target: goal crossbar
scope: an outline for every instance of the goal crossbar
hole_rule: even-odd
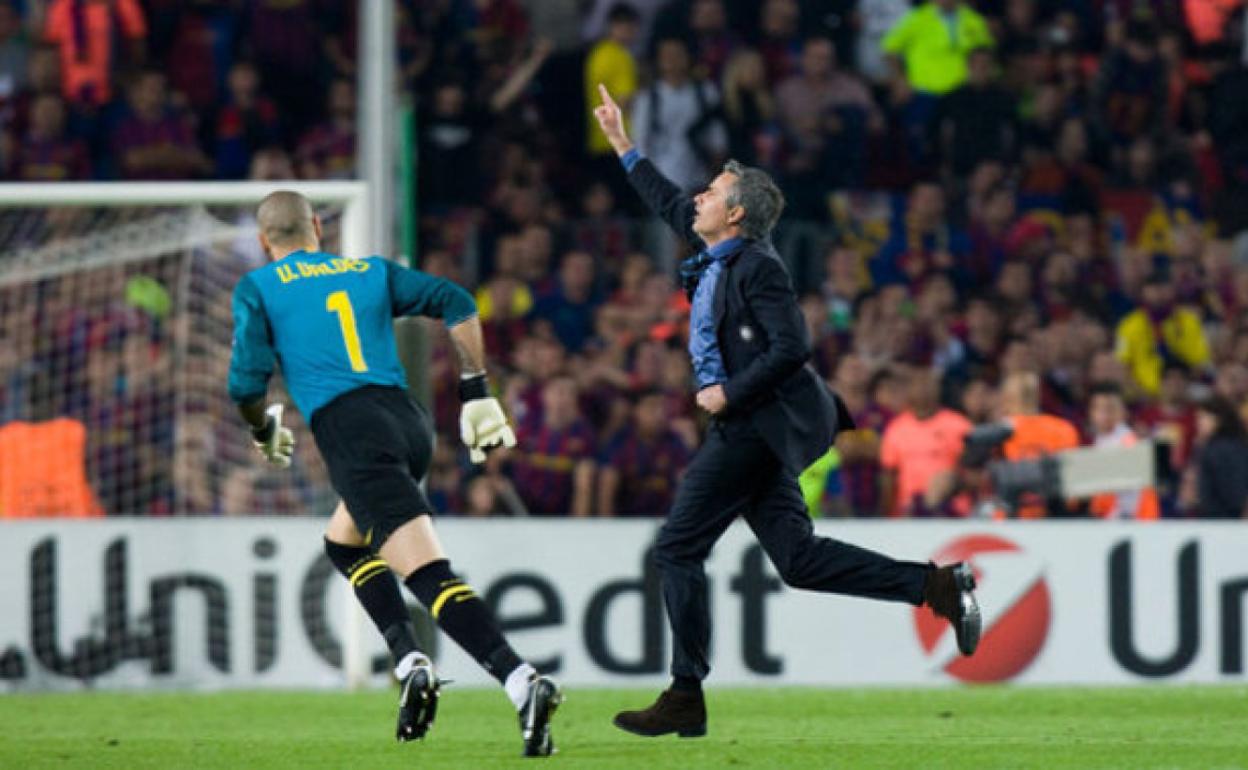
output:
[[[290,190],[300,193],[314,203],[343,204],[341,237],[343,256],[360,257],[372,253],[365,207],[370,204],[368,184],[361,181],[286,181],[201,182],[78,182],[56,183],[0,183],[0,208],[120,206],[149,206],[197,204],[211,205],[234,204],[255,204],[275,190]]]

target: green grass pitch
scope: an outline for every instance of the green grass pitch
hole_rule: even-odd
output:
[[[571,690],[554,723],[559,753],[549,760],[520,760],[518,728],[509,705],[500,691],[445,689],[436,727],[424,743],[398,744],[392,739],[396,692],[336,693],[287,693],[0,695],[0,768],[230,768],[468,768],[531,767],[537,762],[565,768],[895,768],[1248,768],[1248,687],[1168,687],[1111,689],[985,687],[933,690],[713,689],[709,690],[710,733],[703,739],[644,739],[618,732],[609,722],[616,709],[646,705],[654,690]]]

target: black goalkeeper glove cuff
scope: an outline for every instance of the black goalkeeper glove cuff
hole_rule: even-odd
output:
[[[259,428],[250,427],[250,431],[252,436],[255,441],[262,444],[267,443],[273,436],[277,428],[277,422],[272,416],[268,416],[264,425]]]
[[[488,382],[485,374],[480,374],[459,380],[458,393],[461,403],[467,402],[473,400],[489,398]]]

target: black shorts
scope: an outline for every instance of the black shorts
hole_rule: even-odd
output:
[[[311,422],[312,433],[328,468],[331,483],[346,505],[357,527],[372,548],[378,549],[397,528],[420,515],[433,513],[432,507],[419,485],[429,469],[433,445],[433,432],[428,414],[400,388],[369,385],[342,394],[316,412]]]

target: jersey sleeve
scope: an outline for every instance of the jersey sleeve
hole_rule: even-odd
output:
[[[276,357],[272,342],[271,332],[258,287],[250,276],[244,276],[236,286],[233,298],[234,334],[228,380],[229,397],[236,403],[246,403],[263,398],[267,391],[268,381],[275,367]]]
[[[464,289],[451,281],[401,266],[389,260],[377,258],[385,267],[393,316],[420,315],[441,318],[448,329],[478,314],[475,299]]]

